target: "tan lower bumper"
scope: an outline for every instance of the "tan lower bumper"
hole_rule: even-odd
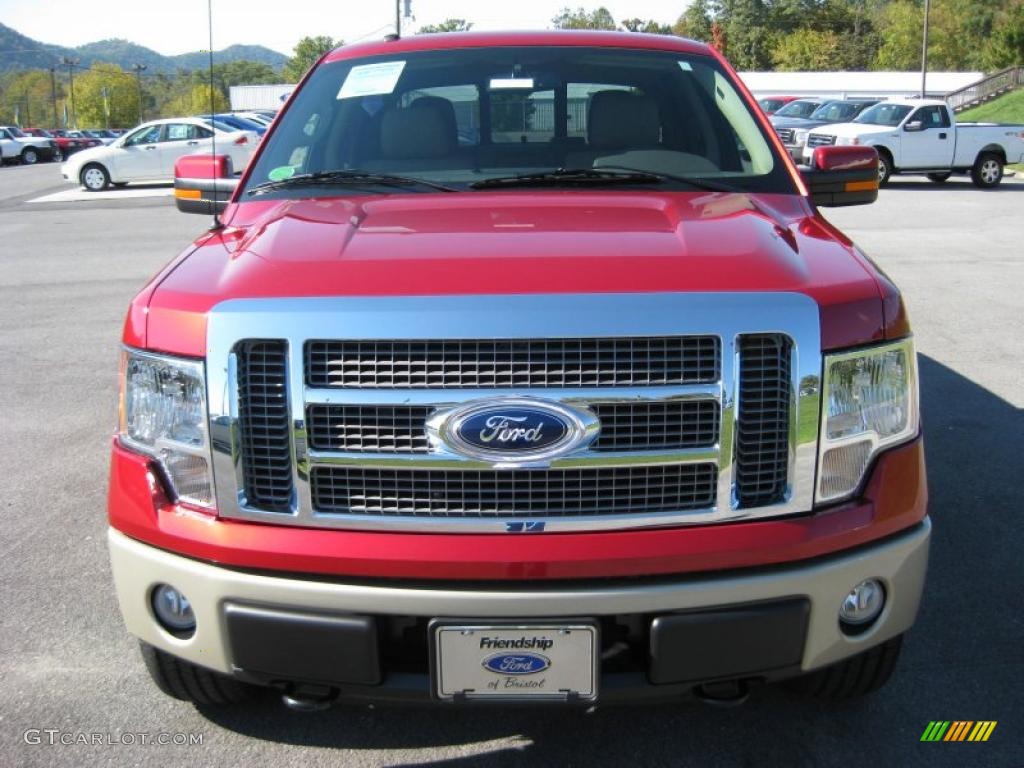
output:
[[[247,603],[298,611],[434,617],[525,618],[665,613],[789,597],[807,596],[811,609],[802,667],[809,670],[828,665],[906,631],[915,621],[927,566],[931,525],[927,518],[921,525],[883,542],[812,562],[732,573],[662,579],[639,585],[582,585],[577,588],[539,584],[473,589],[371,586],[246,573],[196,561],[145,545],[111,529],[108,536],[113,575],[120,606],[129,631],[147,643],[207,668],[229,673],[233,668],[222,608],[226,602]],[[878,578],[885,584],[888,600],[880,618],[867,632],[851,638],[840,631],[837,611],[842,599],[854,585],[865,578]],[[150,606],[151,590],[162,582],[181,590],[191,600],[198,625],[193,637],[184,640],[168,634],[157,624]]]

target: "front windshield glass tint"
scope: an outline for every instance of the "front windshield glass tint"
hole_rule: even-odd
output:
[[[713,58],[672,52],[604,48],[536,46],[413,52],[401,55],[338,61],[320,66],[289,105],[249,177],[248,187],[313,173],[352,170],[413,177],[468,191],[470,184],[492,178],[565,169],[628,169],[685,178],[722,180],[717,183],[746,191],[794,192],[793,183],[747,105]],[[271,193],[288,196],[323,194],[323,187],[293,185]],[[695,185],[666,178],[658,187],[692,189]],[[349,184],[341,195],[366,190]],[[409,191],[377,186],[371,192]]]
[[[776,117],[785,117],[808,118],[819,106],[820,102],[812,101],[797,100],[789,103],[774,113]]]
[[[911,106],[887,103],[879,103],[860,114],[853,122],[890,126],[898,126],[911,110]]]

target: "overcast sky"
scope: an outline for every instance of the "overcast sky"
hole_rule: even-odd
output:
[[[164,54],[177,54],[206,48],[207,0],[176,0],[172,2],[148,2],[117,0],[0,0],[0,22],[40,42],[72,46],[108,38],[124,38]],[[298,39],[308,35],[328,35],[350,41],[380,37],[393,28],[394,0],[213,0],[215,50],[234,44],[260,44],[289,55]],[[612,0],[593,2],[553,0],[412,0],[413,28],[453,17],[473,21],[477,30],[545,28],[563,6],[607,7],[618,21],[632,17],[651,18],[664,23],[674,22],[690,0]]]

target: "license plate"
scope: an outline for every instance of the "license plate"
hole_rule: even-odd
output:
[[[435,692],[440,699],[595,700],[597,695],[597,628],[589,624],[461,624],[457,625],[441,624],[434,627],[434,662]]]

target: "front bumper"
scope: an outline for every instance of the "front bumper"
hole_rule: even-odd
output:
[[[906,631],[915,620],[927,566],[930,524],[926,517],[921,523],[889,538],[827,557],[785,565],[643,580],[508,583],[411,584],[407,586],[324,577],[272,575],[217,566],[160,550],[110,529],[109,542],[113,574],[120,606],[129,631],[147,643],[203,667],[255,681],[283,685],[299,683],[329,685],[348,697],[366,700],[431,699],[429,661],[426,652],[426,623],[436,617],[483,620],[592,618],[604,625],[634,627],[636,665],[619,670],[602,662],[600,685],[602,701],[680,695],[704,682],[737,678],[774,680],[814,670],[856,654]],[[707,612],[710,621],[728,609],[742,610],[755,605],[791,603],[794,599],[806,602],[806,632],[792,664],[762,669],[718,669],[708,680],[692,679],[653,685],[649,649],[653,622],[684,612]],[[303,633],[288,629],[289,615],[297,626],[310,617],[345,620],[374,630],[355,638],[361,642],[370,636],[375,647],[367,651],[367,659],[380,659],[379,677],[347,683],[324,672],[322,680],[307,664],[301,680],[290,678],[288,671],[242,669],[236,659],[262,642],[260,637],[231,635],[229,613],[238,606],[271,611],[285,628],[274,637],[301,637]],[[853,636],[842,633],[836,616],[840,602],[853,585],[868,577],[882,580],[888,598],[881,616],[866,632]],[[170,635],[156,622],[149,602],[154,586],[169,583],[190,598],[197,621],[196,632],[188,640]],[[386,637],[399,624],[413,649],[399,660]],[[752,655],[767,637],[733,637],[733,645],[748,643]],[[282,670],[299,648],[278,647]]]

